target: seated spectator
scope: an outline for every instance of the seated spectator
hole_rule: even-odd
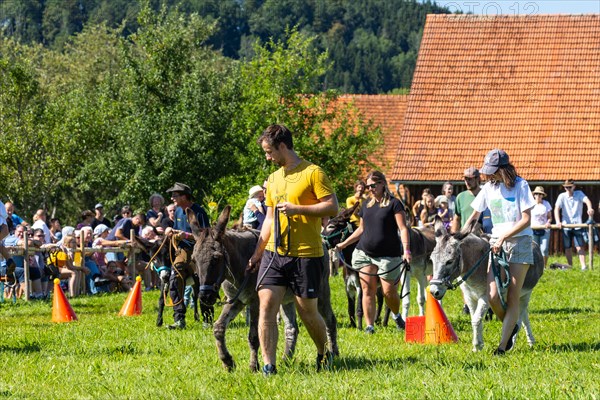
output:
[[[151,226],[158,229],[162,230],[162,226],[161,224],[164,214],[164,205],[165,201],[163,196],[157,193],[153,193],[149,199],[150,209],[147,211],[146,216],[147,223]]]
[[[167,214],[163,219],[161,223],[161,227],[163,228],[163,233],[168,227],[173,228],[175,220],[175,216],[176,206],[175,204],[169,204],[166,208]]]
[[[74,256],[77,246],[76,237],[72,235],[63,235],[63,244],[61,250],[57,256],[57,262],[60,274],[60,279],[68,279],[68,293],[71,298],[78,296],[81,292],[81,286],[86,272],[82,268],[74,266]],[[63,234],[65,233],[65,228],[63,228]]]
[[[49,228],[52,236],[52,240],[54,244],[62,239],[62,229],[60,219],[56,218],[51,218],[50,222],[50,226]]]
[[[95,261],[93,253],[86,253],[84,260],[84,266],[90,271],[86,273],[85,279],[86,279],[88,293],[93,295],[99,293],[98,287],[107,282],[101,277],[101,273],[98,266]],[[81,230],[81,235],[83,236],[84,246],[87,247],[92,247],[93,241],[93,232],[91,226],[84,226]]]
[[[121,240],[127,241],[131,240],[130,233],[132,229],[136,235],[139,230],[145,223],[145,215],[141,213],[136,214],[133,218],[126,217],[126,215],[131,215],[131,211],[126,209],[127,213],[123,213],[124,218],[122,218],[107,236],[107,240],[112,241]],[[118,252],[112,253],[106,253],[106,262],[114,261],[120,269],[126,270],[125,257],[124,252]]]
[[[448,181],[443,184],[442,188],[442,192],[441,194],[447,197],[448,201],[448,206],[450,219],[452,220],[453,217],[455,212],[455,204],[456,198],[453,194],[453,184]]]
[[[38,209],[33,217],[33,221],[32,229],[38,229],[38,228],[43,230],[45,235],[45,244],[48,244],[52,243],[52,236],[50,230],[46,224],[46,211],[42,209]]]
[[[447,196],[443,195],[439,195],[435,200],[435,205],[437,209],[437,214],[441,219],[445,227],[448,231],[450,228],[450,223],[451,221],[448,200]]]
[[[12,259],[15,264],[15,269],[14,274],[18,285],[17,289],[17,297],[21,297],[25,291],[29,282],[25,282],[25,256],[19,256],[13,256]],[[31,298],[36,299],[43,297],[41,282],[41,275],[36,263],[35,266],[31,266],[33,259],[28,259],[30,265],[29,272],[29,279],[31,283]],[[7,237],[4,242],[6,246],[15,246],[24,247],[25,240],[28,240],[28,246],[33,246],[34,242],[31,238],[27,238],[27,234],[26,227],[22,225],[17,225],[13,235]],[[41,241],[46,238],[40,238]]]
[[[95,219],[95,214],[90,210],[85,210],[81,213],[80,218],[80,222],[77,224],[76,229],[80,229],[84,227],[85,226],[91,227],[92,224]]]
[[[131,289],[133,285],[131,278],[126,275],[124,270],[118,268],[115,262],[106,263],[105,258],[105,254],[102,252],[94,252],[94,258],[99,268],[103,278],[111,282],[111,289],[121,288],[127,291]],[[112,241],[107,240],[110,230],[107,225],[101,224],[94,229],[94,241],[92,247],[96,248],[101,247],[110,247],[124,245],[127,241],[122,240]]]
[[[433,195],[429,194],[425,196],[424,202],[425,208],[421,211],[420,218],[420,226],[431,226],[435,223],[435,218],[437,215],[437,209],[435,206],[435,200]]]
[[[21,217],[14,213],[15,208],[13,203],[9,201],[4,204],[6,210],[7,216],[7,222],[10,218],[11,225],[12,229],[9,229],[9,233],[13,233],[17,225],[22,225],[27,228],[28,224],[28,223],[24,221]]]
[[[109,219],[105,216],[104,212],[104,208],[102,203],[97,203],[95,206],[95,211],[94,209],[95,215],[94,220],[91,225],[94,230],[98,225],[103,224],[108,227],[110,228],[112,225]]]
[[[418,223],[419,221],[420,223],[420,217],[423,210],[426,206],[425,205],[427,197],[431,194],[431,192],[429,188],[425,188],[422,192],[421,199],[416,201],[413,206],[412,209],[413,214]]]
[[[257,214],[266,215],[266,211],[264,203],[265,198],[264,193],[264,189],[260,186],[257,185],[252,187],[249,191],[249,197],[244,207],[243,212],[243,226],[249,228],[254,229],[258,229],[259,223],[259,219]]]

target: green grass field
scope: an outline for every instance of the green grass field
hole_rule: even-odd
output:
[[[0,397],[42,399],[83,399],[87,398],[148,399],[220,399],[224,398],[357,399],[431,399],[600,398],[600,269],[597,258],[594,271],[566,270],[547,270],[533,295],[530,308],[530,317],[537,343],[532,350],[527,346],[524,333],[520,334],[515,350],[501,358],[491,356],[499,339],[501,324],[497,321],[486,322],[484,329],[485,349],[478,353],[471,353],[471,330],[469,318],[461,313],[462,306],[459,291],[449,293],[444,300],[444,308],[460,340],[459,344],[439,345],[405,344],[403,335],[391,327],[378,327],[376,335],[368,335],[349,328],[341,275],[331,279],[335,310],[338,318],[341,357],[337,359],[334,372],[314,373],[315,349],[305,330],[301,327],[295,360],[287,365],[278,365],[279,375],[267,378],[248,371],[247,329],[241,318],[236,319],[228,333],[228,345],[237,363],[237,370],[227,373],[218,359],[211,330],[205,329],[188,314],[188,328],[184,331],[171,331],[154,326],[157,291],[143,293],[143,315],[136,317],[117,317],[118,312],[126,297],[125,293],[73,299],[71,303],[80,320],[76,322],[61,324],[51,323],[51,302],[6,303],[0,304],[0,353],[2,369],[0,376]],[[166,323],[172,322],[172,313],[167,309]],[[412,314],[417,311],[413,295]]]

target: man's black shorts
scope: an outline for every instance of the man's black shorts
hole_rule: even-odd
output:
[[[320,284],[324,266],[322,257],[313,258],[285,257],[270,251],[265,251],[263,255],[258,275],[259,278],[263,276],[268,265],[270,266],[260,285],[263,286],[283,286],[290,287],[295,295],[302,298],[318,298],[320,291]]]

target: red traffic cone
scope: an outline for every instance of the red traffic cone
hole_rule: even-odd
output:
[[[445,314],[441,305],[431,294],[428,287],[426,290],[427,294],[425,322],[425,343],[430,344],[436,344],[458,342],[458,338]]]
[[[141,282],[141,276],[136,276],[136,282],[132,290],[129,294],[126,300],[119,313],[119,316],[127,316],[140,315],[142,311],[142,305]]]
[[[425,316],[413,316],[406,318],[405,333],[405,342],[425,343]]]
[[[57,277],[54,281],[54,293],[53,297],[52,318],[52,322],[69,322],[78,319],[66,297],[60,285],[60,281]]]

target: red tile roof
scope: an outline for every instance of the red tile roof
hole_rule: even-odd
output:
[[[392,170],[397,152],[403,124],[405,110],[407,105],[408,95],[342,95],[337,100],[344,103],[352,103],[366,120],[371,120],[375,126],[380,127],[383,137],[383,146],[370,157],[369,161],[374,164],[388,177]]]
[[[531,181],[562,181],[567,178],[583,181],[600,181],[600,15],[481,16],[469,15],[428,15],[422,40],[391,179],[398,181],[440,181],[460,179],[465,168],[473,164],[480,169],[485,153],[496,147],[506,150],[520,175]]]

